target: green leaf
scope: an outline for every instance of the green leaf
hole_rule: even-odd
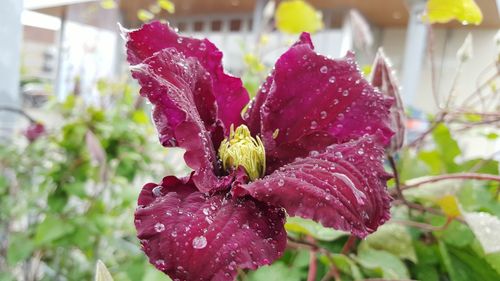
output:
[[[474,0],[429,0],[427,3],[427,14],[424,18],[431,23],[446,23],[453,20],[456,20],[464,24],[473,24],[478,25],[482,22],[483,18],[482,12]]]
[[[416,275],[418,280],[427,281],[439,281],[439,274],[436,268],[436,267],[430,265],[424,264],[417,264],[416,267]]]
[[[454,159],[462,153],[457,143],[453,138],[448,128],[443,124],[439,124],[435,129],[432,134],[436,145],[436,148],[439,153],[441,159],[449,166],[454,166],[455,164]],[[450,169],[447,170],[450,171]]]
[[[63,185],[63,190],[68,194],[76,196],[80,198],[84,198],[86,197],[85,184],[84,182],[74,182],[74,183]]]
[[[479,122],[483,120],[482,116],[478,114],[468,113],[466,114],[464,114],[465,120],[471,122]]]
[[[285,33],[296,34],[303,32],[307,32],[314,33],[323,28],[322,15],[306,2],[302,0],[291,0],[287,1],[280,1],[275,14],[276,25],[277,29]]]
[[[366,248],[367,249],[360,249],[356,260],[365,268],[373,270],[382,275],[383,278],[392,279],[409,279],[409,275],[408,270],[403,262],[391,253],[384,251],[370,249]]]
[[[448,249],[450,256],[452,264],[457,274],[457,275],[453,281],[485,280],[500,280],[500,276],[489,264],[479,257],[471,250],[469,248],[465,249],[453,247],[450,246]]]
[[[0,174],[0,194],[3,194],[8,192],[9,183],[6,177],[2,174]]]
[[[401,157],[399,161],[400,165],[400,178],[402,182],[406,181],[413,178],[429,175],[430,171],[427,165],[422,161],[417,156],[414,152],[407,149],[403,149],[400,153]]]
[[[460,281],[459,277],[455,271],[455,268],[454,268],[447,248],[444,242],[440,241],[438,241],[439,250],[442,261],[442,263],[444,266],[449,275],[450,279],[453,281]]]
[[[173,280],[171,279],[165,274],[153,267],[151,267],[148,263],[146,271],[142,279],[144,281],[152,281],[150,280],[159,281],[169,281]]]
[[[149,121],[149,119],[145,112],[142,110],[137,110],[133,112],[132,116],[132,120],[137,123],[140,124],[147,124]]]
[[[331,257],[335,265],[340,271],[341,272],[350,276],[355,280],[362,280],[363,276],[360,269],[354,261],[345,255],[341,254],[331,254]],[[331,260],[325,256],[323,256],[319,259],[323,262],[328,265],[331,265]]]
[[[10,265],[14,266],[20,261],[24,260],[29,257],[32,253],[35,247],[34,242],[30,239],[26,233],[11,233],[10,237],[8,250],[7,255],[7,261]]]
[[[7,272],[0,272],[0,281],[15,281],[17,280],[11,273]]]
[[[331,228],[325,228],[320,224],[308,219],[305,219],[297,217],[289,217],[285,225],[286,230],[289,231],[301,234],[308,235],[320,240],[331,241],[335,240],[340,237],[347,235],[347,233],[335,230]]]
[[[418,264],[433,265],[438,264],[439,262],[439,251],[436,244],[425,244],[421,241],[417,240],[414,243],[415,248],[418,259]]]
[[[425,163],[430,170],[430,175],[436,175],[444,173],[447,171],[447,167],[445,162],[444,161],[443,162],[440,154],[438,151],[432,150],[434,151],[421,151],[418,155],[418,159]]]
[[[281,281],[285,280],[290,281],[301,281],[301,273],[299,269],[294,267],[291,268],[286,266],[283,262],[278,261],[269,266],[262,267],[255,271],[249,273],[246,280],[249,281],[259,281],[263,280],[270,281]]]
[[[470,229],[470,228],[463,224],[456,221],[452,221],[445,230],[434,231],[435,236],[441,239],[449,245],[460,247],[464,247],[470,244],[474,239],[474,235]],[[442,217],[434,217],[431,223],[436,226],[442,226],[446,222],[446,218]]]
[[[412,239],[410,235],[405,226],[397,224],[391,223],[387,223],[378,228],[377,231],[368,236],[365,240],[362,241],[359,247],[368,247],[372,249],[379,250],[383,250],[388,252],[402,259],[406,259],[411,261],[415,263],[417,262],[417,257],[412,243]]]
[[[64,236],[65,235],[74,231],[74,226],[66,222],[60,218],[49,214],[43,221],[43,222],[38,225],[36,229],[34,241],[36,245],[44,245],[49,243]]]

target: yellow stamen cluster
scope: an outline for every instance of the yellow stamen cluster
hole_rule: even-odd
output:
[[[265,149],[261,140],[257,135],[256,139],[252,137],[247,126],[241,124],[235,131],[233,125],[231,125],[229,138],[222,141],[218,152],[224,169],[233,168],[237,168],[239,165],[243,167],[251,180],[254,180],[264,175],[265,171]]]

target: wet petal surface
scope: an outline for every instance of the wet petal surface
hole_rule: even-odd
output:
[[[192,58],[200,64],[206,72],[205,74],[210,83],[207,88],[202,88],[203,91],[210,91],[210,95],[203,95],[208,98],[215,98],[215,101],[217,110],[212,118],[217,117],[225,126],[227,133],[231,124],[239,125],[242,123],[241,114],[243,107],[247,104],[249,99],[248,94],[240,79],[227,74],[224,72],[222,64],[222,54],[215,45],[206,39],[202,40],[178,35],[172,28],[159,22],[153,22],[144,25],[141,29],[124,34],[127,39],[127,51],[128,61],[133,65],[142,63],[146,59],[152,56],[157,52],[164,49],[171,48],[182,54],[188,58]],[[197,104],[200,111],[211,111],[214,104],[210,100],[205,100]],[[203,109],[202,106],[208,106],[208,109]]]
[[[235,195],[250,195],[259,200],[285,208],[288,214],[314,220],[326,226],[350,232],[359,237],[364,237],[375,230],[389,218],[390,199],[386,191],[386,180],[390,177],[383,169],[382,160],[384,156],[384,151],[382,145],[376,141],[375,137],[367,136],[355,141],[330,146],[322,153],[313,151],[306,158],[299,158],[260,180],[244,185],[238,185],[232,190]]]
[[[350,53],[342,59],[335,60],[315,53],[306,37],[302,36],[300,41],[279,58],[272,73],[267,79],[246,118],[250,128],[254,134],[261,133],[268,157],[269,172],[291,161],[296,157],[306,156],[309,151],[323,149],[330,144],[343,142],[356,139],[366,134],[373,134],[379,130],[382,136],[380,140],[384,143],[388,143],[392,133],[390,129],[389,110],[392,100],[383,96],[372,87],[362,76],[354,60],[354,55]]]
[[[286,244],[286,233],[284,229],[284,213],[281,209],[267,206],[250,198],[232,198],[227,194],[208,197],[198,191],[191,181],[186,178],[180,180],[174,177],[165,177],[160,185],[145,184],[138,201],[139,206],[135,215],[135,223],[142,246],[151,263],[174,279],[183,280],[234,280],[238,269],[255,269],[260,266],[269,264],[282,255]]]
[[[145,96],[153,105],[153,118],[158,131],[161,143],[165,146],[176,146],[186,149],[184,158],[188,166],[195,170],[194,181],[200,190],[206,192],[212,189],[226,184],[224,180],[217,178],[216,174],[221,173],[218,166],[213,137],[217,129],[213,127],[208,127],[202,116],[210,116],[206,112],[199,110],[195,101],[200,94],[211,81],[206,77],[204,70],[197,61],[191,58],[187,58],[173,49],[165,49],[156,53],[139,64],[131,68],[133,77],[138,80],[141,87],[141,95]],[[200,102],[207,101],[203,97]]]

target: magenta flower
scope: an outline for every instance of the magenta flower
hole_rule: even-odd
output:
[[[43,124],[37,122],[33,122],[31,123],[30,123],[26,129],[25,131],[24,129],[23,135],[27,138],[29,142],[33,142],[39,138],[39,137],[45,133],[45,128]]]
[[[155,21],[138,30],[126,33],[128,58],[133,76],[141,85],[141,95],[149,99],[153,106],[152,114],[162,145],[168,147],[180,147],[186,150],[184,159],[194,172],[184,178],[166,176],[160,184],[146,183],[139,197],[135,223],[142,246],[151,263],[175,280],[234,280],[238,269],[254,269],[271,263],[282,255],[286,245],[285,214],[312,219],[326,226],[350,232],[364,238],[389,218],[389,197],[386,191],[386,180],[390,177],[383,169],[384,148],[391,140],[389,115],[392,99],[382,96],[362,77],[351,53],[339,61],[315,54],[309,34],[303,33],[295,44],[279,58],[273,70],[242,118],[241,113],[250,99],[240,80],[225,73],[222,66],[222,54],[210,41],[179,36],[172,28]]]

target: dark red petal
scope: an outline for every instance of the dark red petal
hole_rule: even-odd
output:
[[[39,123],[31,123],[23,133],[26,138],[31,142],[35,141],[37,139],[42,135],[45,133],[45,128],[43,124]]]
[[[145,185],[138,200],[139,206],[135,214],[135,224],[143,249],[152,264],[175,280],[234,280],[238,269],[254,269],[271,263],[282,255],[286,245],[286,233],[284,229],[284,213],[281,209],[268,206],[251,198],[231,198],[229,194],[217,194],[209,197],[197,191],[191,180],[166,177],[160,185],[150,183]]]
[[[391,152],[396,152],[403,146],[405,135],[405,113],[403,103],[400,95],[399,84],[395,76],[389,61],[380,47],[377,53],[376,57],[374,61],[371,80],[371,84],[376,87],[385,95],[391,97],[395,100],[395,104],[391,109],[391,126],[395,134],[392,139],[389,148]]]
[[[207,127],[207,123],[202,120],[203,115],[207,116],[211,115],[203,111],[195,101],[202,95],[200,102],[209,101],[209,96],[205,96],[203,92],[207,85],[211,83],[204,70],[197,60],[185,56],[171,48],[159,51],[139,64],[132,67],[132,74],[138,81],[141,86],[141,95],[146,96],[153,105],[153,118],[159,134],[161,143],[165,146],[176,146],[186,149],[184,157],[186,162],[195,172],[193,179],[200,191],[206,192],[226,184],[224,179],[219,179],[216,175],[218,171],[216,152],[211,131],[217,132],[215,128]]]
[[[372,136],[367,136],[358,140],[336,145],[331,145],[322,153],[312,151],[308,157],[299,158],[260,180],[244,185],[236,185],[233,189],[233,194],[239,196],[250,195],[257,199],[285,209],[290,216],[298,216],[319,222],[325,226],[351,232],[360,237],[364,237],[375,230],[389,218],[390,199],[386,190],[386,182],[389,176],[384,170],[382,163],[384,152],[382,145]]]
[[[266,148],[268,172],[299,157],[305,156],[310,150],[320,150],[328,145],[347,141],[380,131],[382,142],[388,143],[393,132],[390,130],[389,109],[392,103],[391,98],[385,98],[372,87],[362,76],[354,60],[354,55],[350,53],[343,59],[334,60],[315,53],[311,45],[302,39],[279,58],[272,73],[263,86],[252,109],[246,119],[251,129],[254,134],[260,132]],[[272,135],[278,130],[276,139]]]
[[[150,57],[155,53],[166,48],[171,48],[182,54],[188,58],[192,58],[199,63],[207,72],[207,78],[210,82],[210,85],[203,85],[203,91],[210,91],[215,99],[217,106],[217,118],[221,120],[228,131],[230,124],[240,125],[242,123],[241,114],[243,107],[247,104],[249,99],[248,94],[240,79],[224,73],[222,62],[222,54],[215,45],[206,39],[201,40],[188,37],[179,36],[172,28],[159,22],[152,22],[144,25],[141,29],[124,34],[127,38],[127,49],[128,61],[133,65],[142,63],[146,59]],[[198,105],[198,110],[202,110],[201,107],[207,105],[212,110],[212,103],[209,101],[204,101]]]
[[[262,105],[267,98],[267,94],[268,94],[271,88],[273,81],[274,75],[274,71],[269,74],[265,82],[261,86],[255,97],[251,102],[245,114],[245,120],[253,135],[258,135],[261,131],[261,114],[260,112]],[[312,50],[314,47],[309,33],[304,32],[300,35],[299,39],[293,46],[305,45],[310,47]]]

